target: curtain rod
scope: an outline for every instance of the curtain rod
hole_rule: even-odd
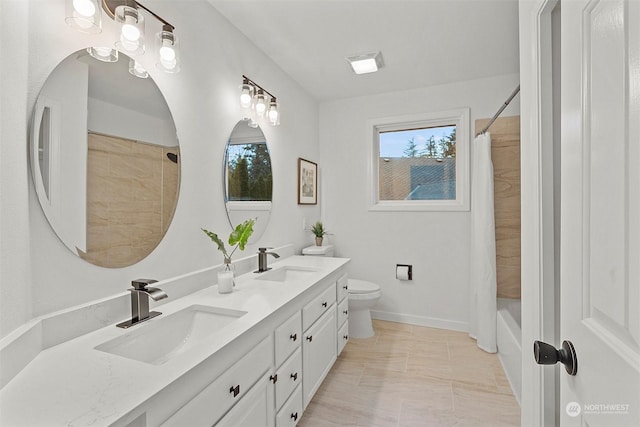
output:
[[[509,104],[515,96],[519,93],[520,89],[520,85],[517,86],[517,87],[502,106],[490,120],[486,126],[477,134],[476,133],[476,137],[482,134],[485,134],[486,132],[503,111]]]

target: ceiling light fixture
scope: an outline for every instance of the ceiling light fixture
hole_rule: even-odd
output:
[[[145,54],[145,19],[143,11],[150,15],[162,24],[162,30],[156,34],[157,50],[157,68],[168,73],[177,73],[180,69],[180,60],[178,38],[174,33],[175,27],[136,0],[66,0],[66,22],[72,27],[82,32],[97,33],[101,32],[101,8],[111,18],[120,25],[120,33],[114,47],[130,56],[139,56]],[[106,53],[109,48],[99,47],[88,48],[90,54],[97,59],[108,62],[117,62],[117,50],[115,55]]]
[[[279,105],[275,96],[259,85],[247,77],[243,75],[243,82],[240,88],[240,105],[244,111],[244,119],[249,120],[249,127],[257,127],[262,119],[266,117],[270,125],[276,126],[280,124],[280,118]],[[269,102],[267,95],[271,98]]]
[[[383,67],[384,63],[380,51],[375,53],[370,53],[347,57],[347,61],[348,60],[353,70],[357,74],[363,74],[375,72],[379,69]]]

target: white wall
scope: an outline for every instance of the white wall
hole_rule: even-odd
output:
[[[146,55],[141,60],[163,93],[172,112],[180,141],[182,168],[180,196],[173,222],[159,247],[144,260],[133,266],[120,269],[107,269],[94,266],[72,255],[51,230],[38,204],[27,168],[27,122],[39,90],[49,74],[61,60],[73,52],[89,45],[106,45],[115,40],[115,24],[103,16],[103,32],[98,35],[83,35],[64,23],[64,0],[0,1],[2,73],[2,83],[0,213],[1,252],[0,289],[1,337],[33,317],[122,292],[128,288],[131,280],[141,277],[163,279],[222,262],[222,257],[199,227],[204,227],[225,234],[231,231],[223,205],[222,165],[226,140],[241,115],[237,91],[244,73],[278,96],[282,112],[282,126],[262,128],[269,142],[274,170],[273,209],[268,229],[260,240],[245,251],[252,254],[259,246],[277,246],[292,242],[298,249],[310,242],[310,235],[302,230],[303,217],[309,222],[320,216],[319,207],[298,207],[296,197],[297,158],[318,159],[318,105],[301,88],[203,0],[184,2],[149,0],[144,4],[172,23],[181,39],[182,71],[176,75],[163,74],[157,70],[151,57]],[[152,19],[147,19],[147,31],[155,31]]]
[[[470,139],[474,136],[475,119],[492,117],[519,83],[518,74],[512,74],[485,79],[323,103],[320,107],[320,156],[322,217],[332,235],[330,239],[336,246],[337,256],[351,257],[350,276],[376,282],[381,286],[383,295],[374,313],[375,317],[418,324],[467,330],[469,268],[469,212],[368,212],[370,197],[366,190],[369,172],[367,121],[378,118],[433,112],[462,107],[471,107]],[[413,265],[413,282],[400,282],[395,279],[395,267],[397,263]],[[502,115],[518,115],[519,105],[517,97]]]

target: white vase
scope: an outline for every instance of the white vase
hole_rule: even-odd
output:
[[[233,292],[234,280],[234,272],[231,270],[222,270],[217,273],[218,283],[218,292],[221,294],[225,294]]]

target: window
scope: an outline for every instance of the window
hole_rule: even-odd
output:
[[[469,210],[468,155],[468,129],[469,115],[468,108],[417,116],[380,119],[369,122],[373,135],[372,175],[373,199],[371,210]]]

